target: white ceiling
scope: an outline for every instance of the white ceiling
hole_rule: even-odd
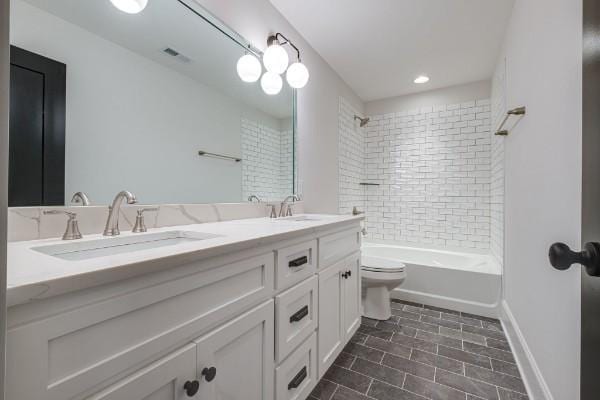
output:
[[[487,79],[491,77],[499,52],[507,23],[514,0],[301,0],[270,0],[273,4],[313,47],[338,73],[364,101],[368,101]],[[431,79],[427,84],[417,85],[412,82],[420,74],[428,75]]]

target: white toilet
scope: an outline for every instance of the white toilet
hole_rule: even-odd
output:
[[[388,320],[391,316],[390,295],[392,290],[399,286],[405,279],[407,275],[405,269],[405,265],[397,261],[384,258],[368,256],[363,256],[361,269],[362,279],[362,294],[363,316],[373,319],[382,320]]]

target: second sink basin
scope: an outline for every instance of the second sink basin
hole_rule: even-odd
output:
[[[301,216],[296,216],[279,218],[278,221],[320,221],[323,219],[321,218],[305,215],[299,215]]]
[[[66,260],[83,260],[156,248],[177,245],[183,243],[191,242],[215,238],[220,236],[212,234],[178,230],[176,231],[171,231],[134,235],[120,237],[109,237],[100,239],[85,241],[79,241],[43,246],[33,247],[32,250],[55,257]]]

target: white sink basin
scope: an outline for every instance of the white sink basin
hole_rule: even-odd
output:
[[[219,235],[186,231],[167,231],[155,233],[133,235],[121,237],[110,237],[87,241],[76,241],[65,243],[35,247],[32,250],[48,255],[66,260],[83,260],[156,248],[177,245],[183,243],[191,242],[219,237]]]
[[[302,216],[290,217],[286,217],[277,219],[277,221],[321,221],[322,219],[323,218],[312,217],[314,216],[300,215]]]

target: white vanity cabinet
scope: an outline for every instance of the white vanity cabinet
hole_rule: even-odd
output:
[[[360,253],[356,253],[335,263],[319,273],[319,322],[318,327],[319,333],[318,337],[319,377],[323,376],[326,371],[331,365],[360,325],[360,301],[361,297],[360,274]]]
[[[274,396],[273,390],[274,372],[274,348],[273,344],[274,326],[274,302],[270,301],[214,330],[205,336],[196,340],[197,350],[197,373],[200,378],[200,389],[196,398],[210,400],[240,399],[253,400],[272,400]]]
[[[188,397],[185,389],[196,380],[196,346],[191,344],[157,361],[97,394],[92,396],[88,400],[128,400],[133,399],[156,400],[182,400]]]
[[[215,400],[304,400],[358,327],[360,320],[360,221],[354,220],[341,225],[319,230],[311,230],[252,248],[238,249],[229,253],[167,267],[163,270],[11,307],[8,311],[7,352],[7,400],[177,400],[192,399]],[[322,250],[328,254],[325,264],[321,265],[319,255]]]

